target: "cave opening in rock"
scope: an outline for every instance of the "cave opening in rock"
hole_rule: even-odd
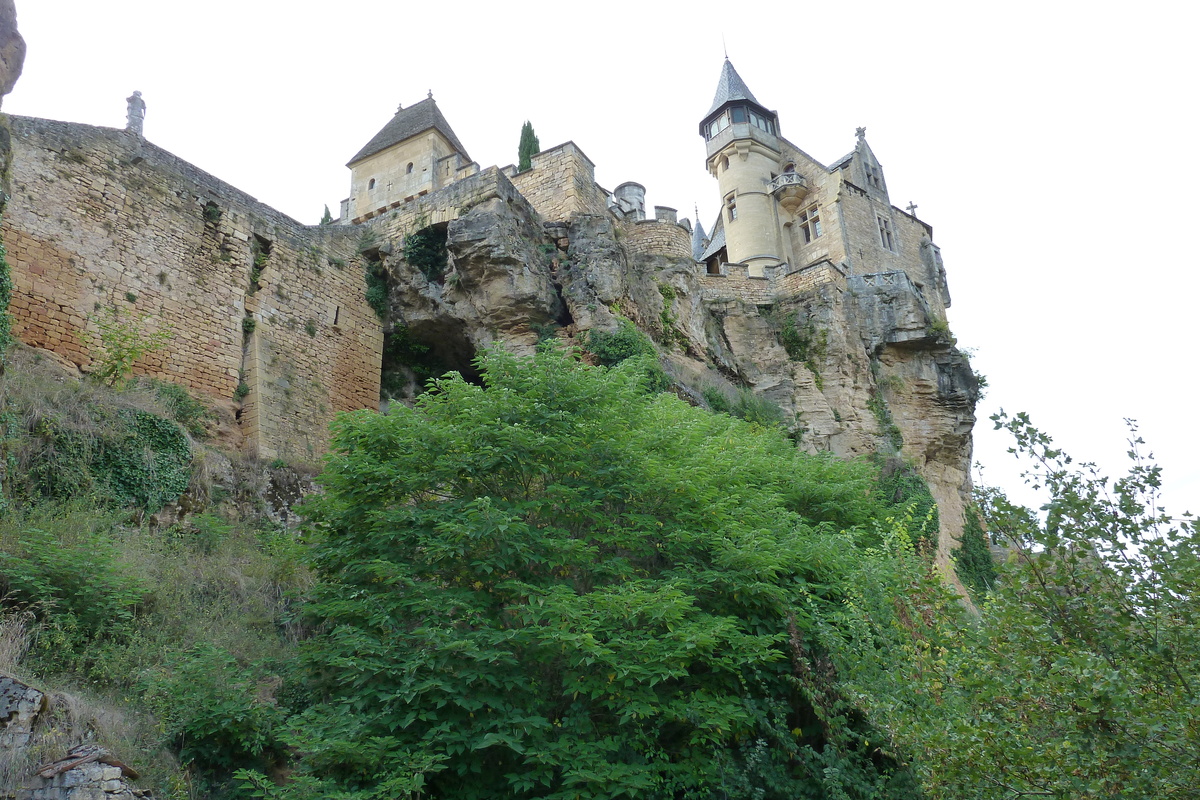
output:
[[[407,326],[397,324],[385,332],[381,366],[380,403],[411,400],[424,391],[428,381],[455,370],[471,383],[482,384],[481,376],[473,364],[476,354],[474,346],[461,330],[461,326],[452,320],[429,320]]]
[[[449,255],[447,246],[448,230],[448,222],[442,222],[427,226],[405,237],[403,254],[406,261],[418,269],[430,282],[441,282],[447,269]]]

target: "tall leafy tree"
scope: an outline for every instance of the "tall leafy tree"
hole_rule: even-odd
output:
[[[530,169],[532,156],[540,151],[540,144],[530,121],[526,121],[522,126],[518,150],[518,171],[524,171]]]
[[[1038,514],[1011,503],[998,491],[983,491],[980,504],[990,532],[1009,546],[1010,557],[973,620],[917,567],[903,580],[891,569],[867,565],[878,580],[859,582],[875,589],[859,604],[860,626],[841,626],[858,634],[841,663],[864,705],[899,747],[922,756],[916,763],[929,798],[1191,798],[1200,784],[1200,640],[1200,537],[1190,514],[1174,519],[1157,505],[1161,470],[1143,457],[1135,428],[1129,450],[1132,465],[1126,476],[1110,481],[1092,464],[1077,465],[1023,415],[993,417],[1015,436],[1015,450],[1029,459],[1028,481],[1048,498]]]
[[[250,773],[243,776],[260,796],[517,798],[716,797],[799,798],[895,798],[915,796],[912,782],[878,746],[859,713],[843,704],[829,659],[814,637],[816,619],[835,612],[849,598],[854,549],[874,511],[869,467],[802,455],[778,430],[695,409],[669,395],[646,392],[646,363],[634,357],[610,370],[584,366],[568,352],[546,349],[530,360],[491,350],[478,363],[484,387],[452,377],[437,382],[410,409],[346,415],[336,425],[335,452],[323,479],[327,490],[307,507],[319,581],[310,611],[323,632],[306,651],[321,699],[293,721],[291,741],[304,755],[291,785],[278,790]]]

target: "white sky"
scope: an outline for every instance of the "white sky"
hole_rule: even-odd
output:
[[[1200,290],[1195,240],[1200,232],[1200,168],[1195,153],[1200,12],[1185,2],[931,2],[587,3],[425,3],[373,0],[341,4],[303,0],[17,0],[19,27],[29,46],[23,76],[3,105],[6,112],[123,128],[126,96],[139,88],[147,101],[146,138],[304,222],[312,223],[349,193],[349,171],[342,165],[403,105],[415,104],[430,90],[472,157],[484,166],[514,163],[522,121],[531,120],[544,148],[573,139],[597,165],[597,180],[608,188],[630,179],[647,186],[647,204],[670,205],[710,226],[720,201],[696,126],[712,100],[722,61],[722,35],[735,66],[762,104],[779,112],[782,135],[826,164],[852,149],[855,126],[865,126],[896,206],[916,202],[945,256],[953,299],[950,326],[991,382],[976,431],[976,456],[989,483],[1018,487],[1006,441],[986,419],[995,409],[1024,410],[1075,457],[1099,462],[1114,476],[1126,468],[1124,417],[1134,417],[1166,472],[1168,509],[1200,511],[1200,388],[1193,342]]]

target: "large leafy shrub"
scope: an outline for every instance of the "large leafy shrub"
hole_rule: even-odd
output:
[[[815,619],[846,601],[853,543],[820,508],[839,492],[865,506],[870,496],[861,467],[801,456],[781,433],[689,407],[669,395],[647,395],[636,359],[610,370],[586,367],[564,352],[547,350],[526,361],[493,350],[479,360],[484,387],[453,377],[438,381],[411,409],[345,415],[335,426],[335,453],[323,478],[327,490],[307,508],[319,582],[309,611],[324,631],[306,649],[320,702],[292,720],[291,742],[303,755],[295,781],[282,790],[249,773],[243,776],[260,796],[530,798],[645,797],[912,797],[911,781],[873,743],[871,731],[840,700],[828,659],[812,636]],[[812,498],[793,484],[817,471],[829,486]]]

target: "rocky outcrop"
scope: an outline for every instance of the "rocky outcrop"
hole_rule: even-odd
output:
[[[399,255],[388,258],[392,325],[435,353],[439,361],[470,376],[469,360],[482,346],[500,340],[519,352],[529,352],[539,337],[560,326],[559,335],[584,345],[589,329],[613,330],[625,318],[652,338],[682,397],[701,403],[706,389],[748,389],[778,406],[801,447],[845,457],[876,454],[900,458],[921,473],[939,505],[941,526],[936,559],[947,566],[969,497],[970,437],[977,386],[969,365],[918,288],[903,271],[851,276],[831,267],[830,279],[798,291],[756,299],[706,293],[694,261],[634,253],[624,245],[625,224],[610,215],[574,214],[568,222],[541,226],[532,210],[496,198],[476,206],[446,229],[447,270],[444,277],[431,279]]]
[[[0,98],[11,92],[22,71],[26,48],[25,43],[17,29],[14,0],[0,0]]]

